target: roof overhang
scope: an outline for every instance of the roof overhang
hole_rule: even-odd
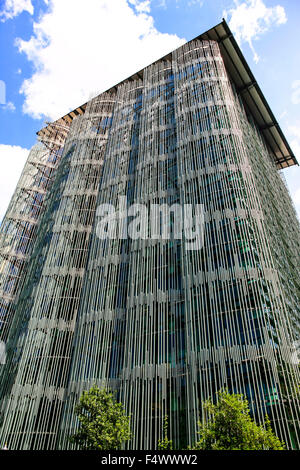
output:
[[[198,37],[200,39],[210,39],[218,41],[222,56],[227,70],[236,87],[237,92],[239,93],[247,109],[253,117],[258,127],[264,136],[279,169],[288,167],[294,165],[298,165],[296,158],[291,149],[265,98],[252,73],[230,29],[225,20]]]
[[[225,66],[247,110],[252,116],[258,127],[261,131],[279,169],[285,168],[294,165],[299,165],[283,133],[270,108],[247,63],[230,29],[225,20],[223,21],[209,30],[190,41],[208,39],[214,40],[218,42]],[[87,102],[67,114],[53,123],[49,124],[38,132],[38,136],[42,139],[53,132],[53,126],[65,125],[69,125],[75,117],[84,113]],[[124,82],[143,78],[144,68],[109,89],[108,91],[115,89]],[[154,62],[155,63],[171,59],[172,52]]]

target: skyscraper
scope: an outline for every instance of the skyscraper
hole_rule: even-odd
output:
[[[299,447],[299,369],[297,355],[299,336],[299,259],[300,227],[280,169],[298,164],[225,21],[213,28],[115,86],[38,132],[40,143],[33,148],[1,228],[1,309],[2,335],[7,351],[6,363],[1,369],[1,424],[0,439],[13,449],[39,449],[70,448],[68,437],[78,426],[73,410],[82,391],[96,384],[114,389],[131,417],[133,436],[129,446],[134,449],[154,449],[162,435],[164,415],[169,415],[170,436],[176,447],[191,444],[196,439],[197,423],[203,412],[203,402],[223,387],[247,395],[253,417],[261,424],[267,412],[276,433],[291,448]],[[176,209],[202,207],[202,242],[190,250],[188,237],[176,237]],[[141,236],[129,236],[129,226],[137,212],[151,213],[153,205],[159,210],[159,232],[155,234],[139,220],[134,227]],[[100,236],[105,207],[114,232],[111,236]],[[167,227],[167,236],[161,236],[161,217],[167,215]]]

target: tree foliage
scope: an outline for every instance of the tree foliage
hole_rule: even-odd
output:
[[[117,403],[113,393],[105,389],[99,389],[96,385],[88,391],[84,391],[80,398],[79,402],[75,408],[75,413],[79,420],[79,431],[70,438],[71,442],[78,445],[81,449],[96,450],[115,450],[120,449],[122,444],[131,439],[130,423],[130,419],[125,413],[122,403]]]
[[[242,395],[236,394],[231,394],[227,391],[220,391],[218,394],[218,400],[216,404],[209,400],[205,402],[204,407],[209,419],[199,424],[199,439],[193,447],[196,450],[283,450],[285,446],[272,431],[271,424],[267,415],[264,426],[259,426],[251,419],[248,402]]]
[[[163,432],[164,436],[162,440],[158,440],[158,450],[172,450],[173,448],[173,444],[172,440],[169,440],[168,437],[168,416],[166,415],[164,419],[164,421]]]

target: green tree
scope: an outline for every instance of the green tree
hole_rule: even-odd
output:
[[[173,445],[172,440],[169,440],[168,437],[168,416],[166,415],[164,419],[164,424],[163,429],[164,437],[162,440],[158,440],[158,450],[171,450],[173,449]]]
[[[218,400],[216,404],[209,400],[205,402],[204,407],[209,419],[199,423],[199,439],[192,448],[196,450],[282,450],[286,447],[272,431],[271,424],[268,416],[266,416],[265,427],[258,425],[251,419],[248,402],[242,395],[236,394],[230,394],[227,390],[218,392]]]
[[[71,442],[78,445],[81,449],[96,450],[114,450],[121,449],[121,444],[131,439],[130,423],[130,419],[125,413],[122,403],[117,403],[113,393],[105,389],[99,389],[96,385],[88,391],[84,391],[80,398],[79,402],[75,408],[75,413],[79,420],[79,431],[70,438]]]

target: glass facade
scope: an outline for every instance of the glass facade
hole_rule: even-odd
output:
[[[299,262],[300,228],[289,194],[264,136],[235,86],[216,41],[196,39],[188,43],[129,79],[88,102],[82,115],[74,118],[65,137],[61,159],[55,170],[43,212],[39,217],[38,229],[7,334],[7,362],[0,372],[2,402],[0,441],[7,442],[10,449],[71,449],[68,437],[79,426],[74,414],[74,407],[83,391],[95,384],[113,388],[131,416],[133,437],[128,446],[133,449],[155,449],[163,431],[164,416],[169,415],[170,437],[177,447],[191,445],[196,438],[197,424],[203,413],[203,402],[223,387],[247,395],[253,417],[261,424],[267,412],[277,434],[291,449],[299,446],[299,397],[296,392],[299,381],[299,367],[295,358],[295,346],[299,338]],[[187,251],[184,239],[154,239],[150,237],[128,238],[121,231],[116,239],[101,239],[97,234],[97,208],[103,204],[118,206],[121,197],[130,206],[202,204],[203,210],[203,248]],[[169,231],[174,234],[174,220],[170,216]]]

